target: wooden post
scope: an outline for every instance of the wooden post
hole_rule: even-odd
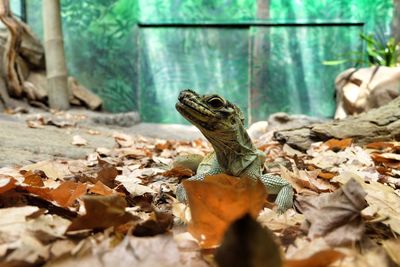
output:
[[[249,65],[250,71],[249,84],[250,82],[249,103],[249,111],[248,115],[250,124],[261,119],[267,119],[257,117],[253,111],[257,111],[260,107],[260,105],[263,101],[262,96],[266,94],[261,91],[265,90],[268,78],[267,76],[268,68],[268,58],[270,50],[270,44],[268,38],[269,28],[265,27],[254,27],[254,36],[250,36],[250,56],[249,54],[250,61]],[[269,9],[270,5],[269,0],[257,0],[257,14],[256,12],[257,19],[264,20],[269,19]]]
[[[69,109],[69,94],[67,78],[68,78],[65,60],[65,55],[64,51],[60,9],[60,0],[43,0],[43,19],[44,39],[44,43],[46,59],[47,80],[48,84],[49,106],[54,109],[63,110]]]

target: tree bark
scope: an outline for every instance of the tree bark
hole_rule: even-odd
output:
[[[22,25],[18,22],[12,14],[10,7],[9,0],[0,0],[0,19],[7,28],[9,32],[4,52],[2,56],[2,63],[1,71],[7,86],[8,93],[17,97],[21,97],[23,91],[22,86],[23,79],[22,75],[18,71],[18,65],[16,61],[21,44],[21,40],[23,29]]]
[[[398,42],[400,41],[400,0],[393,0],[393,9],[392,28],[392,35],[395,39],[397,43]]]
[[[252,50],[250,56],[250,76],[249,119],[249,124],[262,118],[258,118],[256,113],[251,115],[251,110],[257,111],[264,100],[262,96],[267,94],[262,90],[266,88],[268,81],[268,58],[270,51],[270,41],[268,38],[269,28],[265,27],[254,27],[254,36],[251,40],[250,47]],[[264,20],[269,19],[269,7],[270,5],[269,0],[257,0],[257,11],[256,13],[257,19]]]
[[[70,94],[68,88],[68,76],[66,67],[62,33],[60,2],[59,0],[43,0],[43,15],[44,37],[44,42],[46,58],[47,79],[48,85],[49,104],[50,108],[61,110],[69,109],[69,98]]]
[[[334,138],[339,139],[352,138],[354,142],[361,145],[372,142],[379,141],[387,141],[400,140],[400,96],[386,105],[362,114],[341,120],[336,120],[301,128],[278,131],[274,133],[274,138],[280,142],[285,143],[297,149],[304,151],[308,149],[313,142],[324,141]]]

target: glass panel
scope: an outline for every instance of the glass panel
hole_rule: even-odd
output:
[[[186,122],[174,108],[179,91],[187,88],[191,88],[201,93],[215,92],[225,97],[238,105],[243,112],[247,112],[248,92],[248,29],[210,28],[141,28],[140,34],[140,110],[143,121],[169,123]]]
[[[336,76],[343,70],[351,66],[352,63],[333,66],[324,65],[322,61],[340,59],[347,56],[349,52],[360,49],[359,33],[363,27],[340,27],[332,26],[330,27],[271,27],[267,29],[258,27],[252,28],[252,37],[253,43],[262,42],[261,48],[253,50],[253,57],[252,72],[251,103],[252,121],[263,120],[267,119],[270,114],[277,112],[299,113],[322,117],[332,117],[335,108],[334,81]]]

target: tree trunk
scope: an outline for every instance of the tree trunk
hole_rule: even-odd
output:
[[[65,110],[69,108],[69,96],[70,94],[68,89],[67,72],[64,52],[62,32],[60,2],[59,0],[43,0],[43,14],[44,42],[46,58],[47,79],[48,85],[49,104],[50,108],[61,110]]]
[[[293,147],[303,151],[308,149],[313,142],[324,141],[334,138],[339,139],[352,138],[354,142],[360,145],[377,141],[387,141],[400,140],[400,96],[386,105],[362,114],[341,120],[336,120],[309,126],[301,128],[278,131],[274,133],[274,138],[282,143],[286,143]]]
[[[392,35],[398,43],[400,40],[400,0],[393,0],[393,9],[392,28]]]
[[[21,38],[23,30],[22,26],[15,18],[12,14],[10,7],[9,0],[0,0],[0,19],[7,28],[9,32],[4,52],[2,54],[2,62],[1,71],[5,81],[6,81],[9,94],[17,97],[21,97],[23,91],[22,86],[23,79],[22,75],[18,71],[18,66],[16,61],[21,44]]]
[[[263,91],[268,83],[268,59],[270,51],[270,41],[268,38],[269,28],[265,27],[254,27],[254,36],[251,40],[250,47],[253,50],[250,54],[250,62],[249,66],[251,71],[250,78],[249,117],[249,124],[253,122],[262,119],[255,116],[258,114],[251,114],[251,110],[258,110],[262,101],[266,101],[261,97],[267,94]],[[257,19],[264,20],[269,19],[269,0],[257,0],[257,14],[256,12]]]

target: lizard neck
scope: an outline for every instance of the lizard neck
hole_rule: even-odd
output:
[[[244,170],[258,158],[257,151],[242,124],[238,126],[228,131],[226,130],[222,132],[213,132],[201,131],[213,147],[219,164],[228,175],[241,176]]]

